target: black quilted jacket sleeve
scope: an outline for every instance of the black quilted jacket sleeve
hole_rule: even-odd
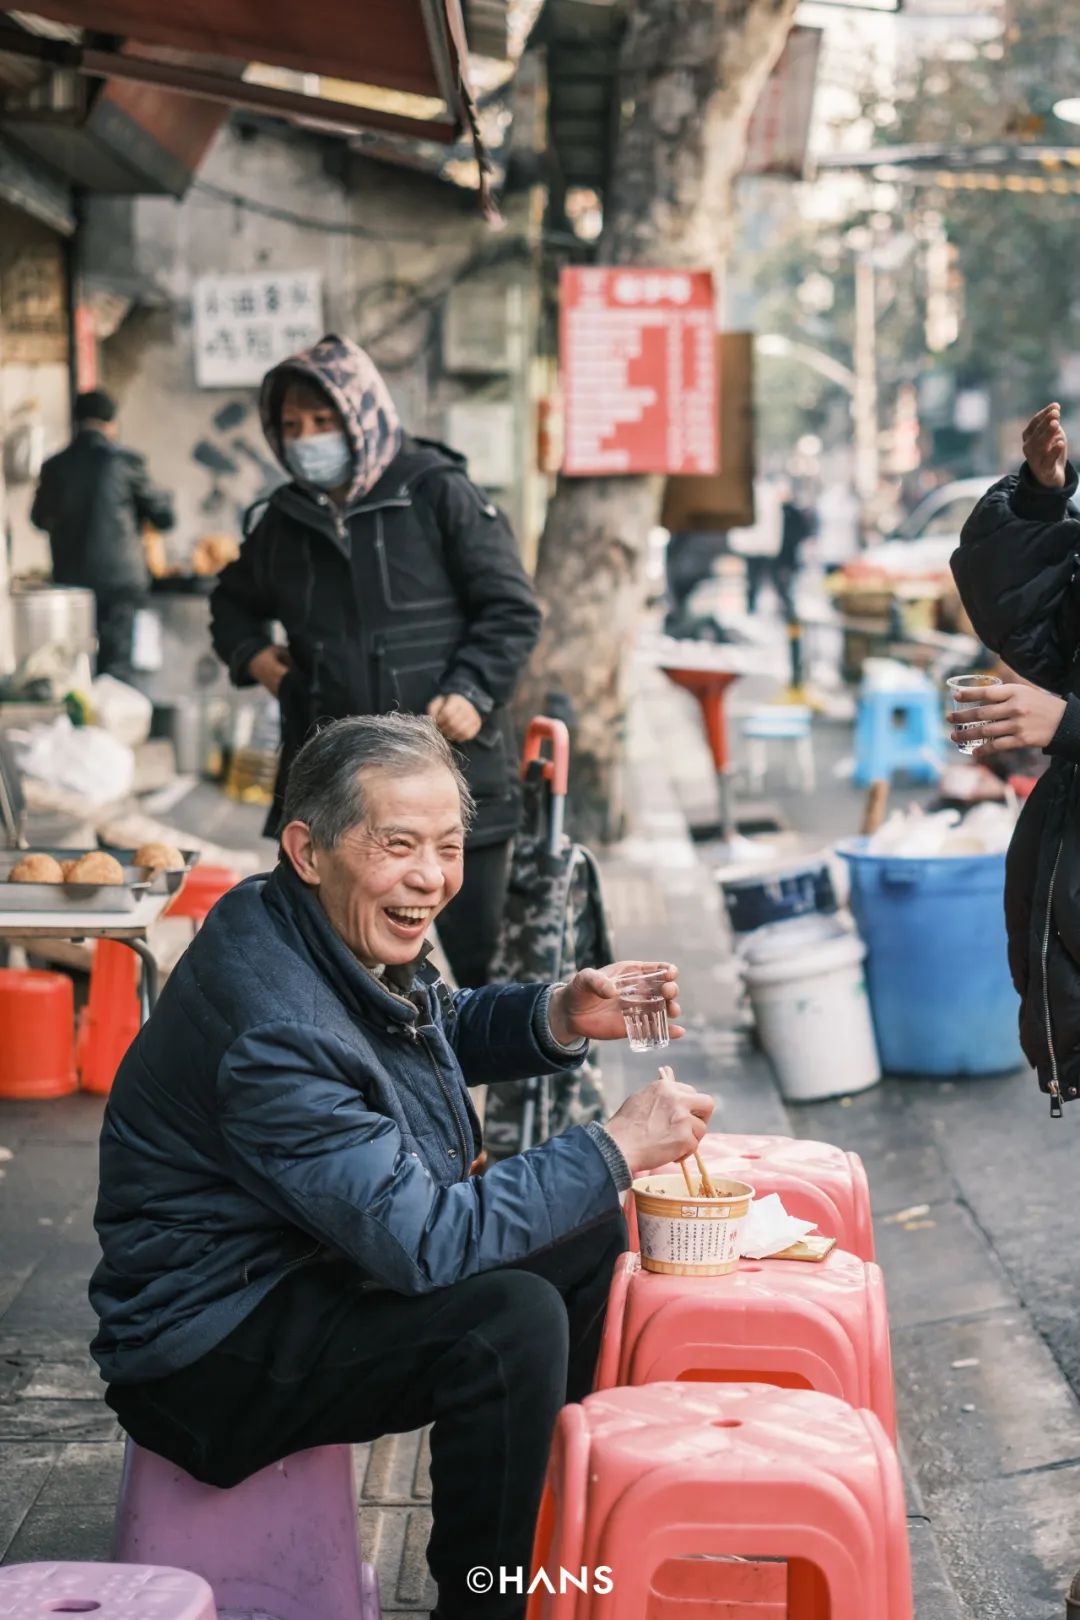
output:
[[[968,519],[950,564],[963,602],[981,640],[1021,677],[1060,695],[1069,690],[1069,672],[1080,638],[1077,577],[1080,573],[1080,515],[1071,503],[1079,485],[1076,469],[1069,463],[1064,489],[1052,490],[1035,483],[1025,462],[1019,474],[1007,476],[989,490]]]

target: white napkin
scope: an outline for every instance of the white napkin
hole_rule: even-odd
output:
[[[779,1195],[773,1194],[752,1201],[740,1238],[740,1255],[747,1259],[764,1259],[790,1247],[815,1229],[815,1223],[796,1219],[786,1212]]]

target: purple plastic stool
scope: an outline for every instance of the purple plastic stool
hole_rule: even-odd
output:
[[[175,1564],[195,1571],[212,1587],[221,1620],[381,1620],[377,1577],[371,1566],[362,1562],[351,1445],[326,1446],[296,1453],[226,1491],[202,1484],[176,1466],[128,1440],[114,1533],[113,1556],[119,1562]]]
[[[205,1579],[181,1569],[141,1565],[80,1562],[22,1564],[0,1568],[0,1616],[5,1620],[33,1620],[55,1614],[94,1614],[96,1620],[218,1620],[213,1594]]]

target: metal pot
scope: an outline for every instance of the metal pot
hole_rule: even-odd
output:
[[[73,664],[82,655],[92,658],[97,648],[95,602],[94,594],[87,589],[16,582],[11,587],[11,615],[14,660],[17,666],[31,654],[48,645],[62,646],[69,654]]]

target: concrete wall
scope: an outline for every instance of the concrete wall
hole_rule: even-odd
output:
[[[218,137],[186,201],[90,199],[81,245],[84,290],[92,304],[115,310],[117,298],[132,300],[129,312],[103,346],[103,383],[118,394],[124,440],[147,455],[153,477],[176,491],[180,521],[169,552],[179,562],[202,534],[239,531],[241,513],[279,478],[260,430],[253,391],[200,390],[195,383],[191,298],[194,276],[213,272],[315,270],[322,272],[326,326],[366,344],[382,368],[410,429],[441,438],[445,405],[461,397],[527,399],[528,354],[522,353],[514,376],[478,379],[446,375],[442,362],[443,296],[455,279],[468,275],[522,281],[531,297],[533,266],[514,253],[514,230],[495,236],[481,220],[472,196],[420,175],[362,160],[335,143],[292,130],[245,133],[230,125]],[[530,507],[521,489],[507,492],[517,516]],[[241,206],[222,193],[247,198],[254,207]]]

